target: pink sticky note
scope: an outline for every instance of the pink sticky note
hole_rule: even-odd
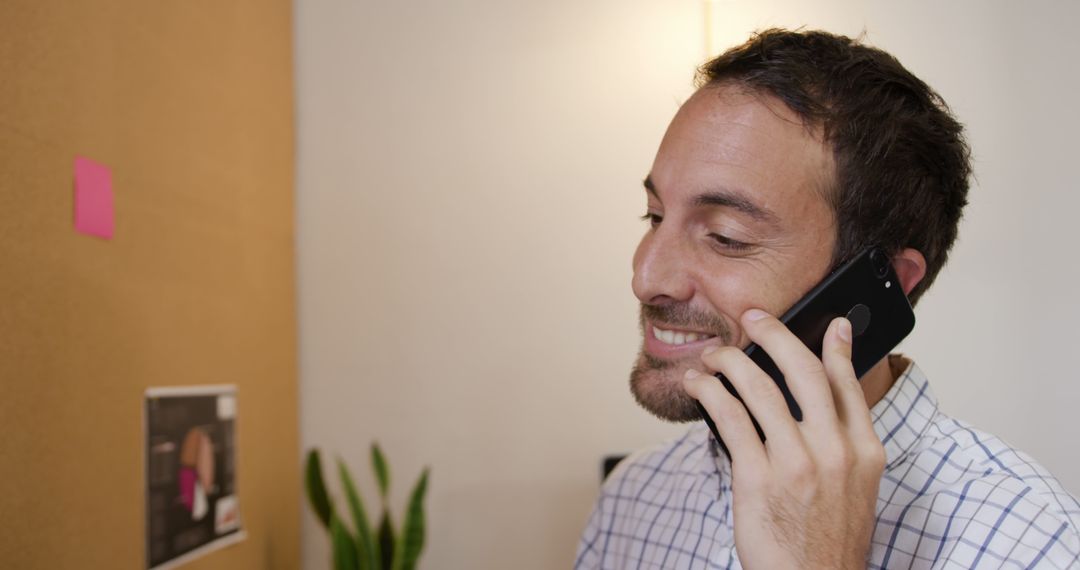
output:
[[[77,156],[74,163],[75,175],[75,229],[80,232],[109,239],[114,235],[114,215],[111,173],[108,167],[86,158]]]

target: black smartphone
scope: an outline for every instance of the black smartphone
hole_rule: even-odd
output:
[[[852,322],[852,362],[856,376],[860,378],[904,339],[914,327],[915,320],[913,310],[898,280],[889,257],[881,248],[871,247],[835,269],[779,319],[817,356],[821,357],[825,332],[835,317],[845,316]],[[802,421],[802,412],[788,387],[780,370],[763,349],[753,343],[744,352],[777,384],[785,399],[792,416],[798,421]],[[725,454],[730,455],[714,423],[702,405],[697,403],[699,410]],[[743,402],[734,387],[721,373],[715,376],[733,396]],[[752,422],[761,440],[765,442],[765,434],[751,414]]]

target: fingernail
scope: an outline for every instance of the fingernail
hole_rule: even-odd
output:
[[[747,311],[745,315],[748,320],[753,321],[757,321],[769,316],[767,312],[757,309],[752,309]]]
[[[841,318],[838,327],[837,331],[840,338],[844,341],[848,343],[852,343],[852,333],[851,324],[849,320],[845,318]]]
[[[705,347],[702,352],[702,356],[708,355],[716,351],[720,347],[713,345]]]
[[[685,373],[684,378],[689,380],[701,376],[701,372],[700,374],[696,369],[688,368]]]

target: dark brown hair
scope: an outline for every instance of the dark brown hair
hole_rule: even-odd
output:
[[[757,33],[745,43],[706,63],[698,72],[698,87],[734,84],[777,97],[802,118],[808,127],[821,129],[834,154],[836,169],[834,187],[827,193],[837,218],[838,232],[834,262],[844,261],[870,245],[879,245],[892,254],[908,246],[922,252],[927,262],[926,275],[908,296],[913,304],[933,282],[955,241],[971,175],[970,154],[961,126],[940,96],[887,53],[849,38],[824,32],[771,29]]]

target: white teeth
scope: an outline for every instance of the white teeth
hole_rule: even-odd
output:
[[[667,344],[676,346],[694,342],[711,337],[711,335],[689,332],[678,332],[661,329],[654,326],[653,331],[654,337]]]

